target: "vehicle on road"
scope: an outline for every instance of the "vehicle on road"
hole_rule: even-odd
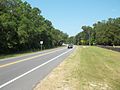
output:
[[[68,49],[73,48],[73,44],[68,44]]]

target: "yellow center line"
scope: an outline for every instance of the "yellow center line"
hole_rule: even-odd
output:
[[[52,52],[45,53],[35,56],[24,59],[17,61],[5,64],[1,65],[0,64],[0,68],[6,67],[11,65],[15,64],[26,61],[36,58],[42,56],[55,52],[60,50],[56,50],[54,51],[50,51]],[[63,50],[63,49],[62,48],[62,50]]]

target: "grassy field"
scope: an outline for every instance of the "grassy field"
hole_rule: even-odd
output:
[[[52,73],[50,74],[42,81],[35,87],[35,90],[120,90],[120,53],[118,52],[113,51],[97,47],[93,46],[90,47],[86,46],[77,46],[75,51],[62,63],[55,69],[54,69]]]

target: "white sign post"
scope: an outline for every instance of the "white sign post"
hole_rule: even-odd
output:
[[[42,47],[43,41],[40,41],[41,49],[42,51]]]

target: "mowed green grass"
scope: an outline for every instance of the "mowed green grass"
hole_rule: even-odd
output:
[[[72,63],[76,62],[76,67],[75,65],[73,70],[72,68],[72,74],[71,78],[76,78],[78,84],[76,89],[79,90],[120,90],[120,53],[118,52],[113,51],[97,47],[93,46],[89,47],[83,46],[79,46],[78,50],[77,50],[76,54],[72,59]]]
[[[38,84],[34,90],[120,90],[120,52],[110,51],[112,50],[104,49],[99,47],[93,46],[76,46],[76,48],[72,54],[61,63],[58,67],[54,69],[52,73],[47,76],[43,81]]]

